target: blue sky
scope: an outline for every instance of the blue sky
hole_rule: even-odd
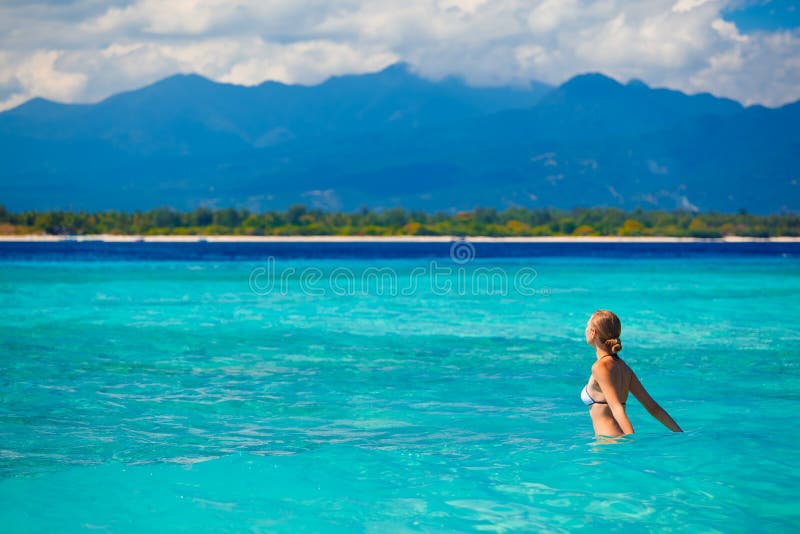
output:
[[[769,1],[755,1],[733,4],[723,11],[723,18],[736,24],[741,32],[746,33],[757,31],[771,31],[792,29],[800,27],[800,1],[784,0],[773,0]]]
[[[474,85],[517,85],[537,80],[556,85],[577,74],[600,71],[623,82],[636,77],[653,86],[676,88],[689,93],[708,92],[750,104],[780,105],[800,99],[800,1],[771,0],[319,0],[5,0],[0,3],[0,109],[9,109],[36,95],[63,102],[94,102],[118,92],[140,87],[177,72],[195,72],[218,81],[252,86],[269,79],[287,83],[316,84],[333,75],[376,71],[402,60],[419,74],[433,79],[456,74]]]

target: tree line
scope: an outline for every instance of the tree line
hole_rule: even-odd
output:
[[[512,207],[501,210],[479,207],[472,210],[453,213],[398,209],[373,210],[363,207],[353,212],[335,212],[312,208],[297,204],[283,211],[252,212],[246,209],[200,207],[191,211],[179,211],[169,208],[130,212],[112,211],[93,212],[65,210],[10,212],[0,204],[0,234],[90,235],[95,234],[140,235],[215,235],[286,236],[290,235],[395,236],[431,235],[498,236],[652,236],[705,237],[742,236],[755,237],[800,236],[800,215],[791,213],[755,215],[742,210],[736,213],[643,210],[639,208],[628,211],[615,208],[535,209]]]

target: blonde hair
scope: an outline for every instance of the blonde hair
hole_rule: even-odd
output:
[[[590,319],[590,324],[596,331],[598,336],[612,354],[615,354],[622,350],[622,345],[620,340],[621,332],[621,323],[617,315],[608,310],[597,310],[592,315]]]

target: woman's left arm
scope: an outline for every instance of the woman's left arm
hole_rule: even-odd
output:
[[[626,434],[633,434],[634,430],[620,401],[611,379],[611,373],[609,368],[599,362],[592,367],[592,373],[599,385],[605,397],[606,401],[622,431]]]

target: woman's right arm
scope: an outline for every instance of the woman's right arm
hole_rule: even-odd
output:
[[[632,375],[630,385],[630,391],[648,411],[651,415],[671,430],[675,432],[682,432],[682,430],[678,425],[662,407],[650,396],[641,383],[635,373],[631,370]]]

